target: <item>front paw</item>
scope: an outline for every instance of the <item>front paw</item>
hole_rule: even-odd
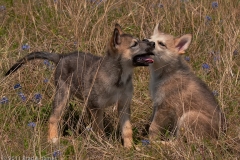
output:
[[[123,143],[125,143],[123,145],[125,146],[123,147],[129,149],[133,147],[133,141],[131,137],[131,139],[129,138],[125,138]]]
[[[56,144],[58,142],[59,138],[57,137],[48,137],[48,142],[51,143]]]
[[[53,144],[57,143],[59,138],[58,137],[58,130],[57,125],[52,125],[54,124],[49,123],[48,138],[48,142],[51,143],[55,143]]]

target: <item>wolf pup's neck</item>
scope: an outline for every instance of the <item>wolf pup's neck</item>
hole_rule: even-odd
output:
[[[153,65],[150,65],[150,68],[151,76],[158,77],[158,78],[160,77],[162,78],[166,76],[167,77],[169,76],[167,75],[182,74],[187,74],[191,72],[190,68],[183,58],[180,56],[179,56],[175,59],[174,59],[167,63],[167,62],[156,61],[155,60]]]
[[[117,78],[117,80],[115,84],[118,88],[119,87],[123,86],[132,81],[133,67],[129,65],[125,62],[124,61],[121,56],[114,56],[107,54],[103,58],[103,65],[111,70],[112,68],[116,68],[117,70],[117,72],[112,73],[113,75],[114,73]]]

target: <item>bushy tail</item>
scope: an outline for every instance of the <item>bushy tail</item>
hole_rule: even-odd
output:
[[[5,75],[6,76],[14,72],[18,69],[24,64],[28,61],[30,60],[39,59],[46,59],[55,63],[56,64],[58,63],[62,56],[61,54],[52,53],[44,52],[33,52],[29,54],[21,59],[17,61],[17,63],[12,66],[7,72]]]

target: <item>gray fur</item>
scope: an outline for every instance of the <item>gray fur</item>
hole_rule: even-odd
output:
[[[107,51],[105,56],[101,57],[89,53],[77,52],[61,55],[53,53],[39,52],[34,52],[19,60],[7,73],[7,75],[18,69],[23,64],[29,60],[38,59],[47,59],[52,61],[57,64],[55,75],[56,92],[53,103],[53,107],[49,122],[49,130],[48,137],[50,142],[56,142],[59,136],[58,128],[59,122],[66,106],[70,96],[73,95],[83,100],[93,116],[93,130],[101,136],[103,133],[103,109],[117,103],[120,120],[120,126],[124,143],[124,146],[128,148],[132,146],[132,130],[130,122],[130,106],[133,92],[132,75],[134,66],[141,66],[140,62],[136,62],[136,56],[141,56],[149,58],[149,55],[154,48],[154,43],[139,41],[128,34],[123,33],[120,26],[116,24],[113,35],[107,46]],[[148,65],[143,58],[143,65]]]

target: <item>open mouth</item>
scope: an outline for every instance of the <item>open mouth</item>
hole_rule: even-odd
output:
[[[136,66],[147,66],[152,63],[154,62],[153,58],[150,56],[155,54],[152,53],[147,53],[143,54],[137,55],[133,57],[133,65]]]

